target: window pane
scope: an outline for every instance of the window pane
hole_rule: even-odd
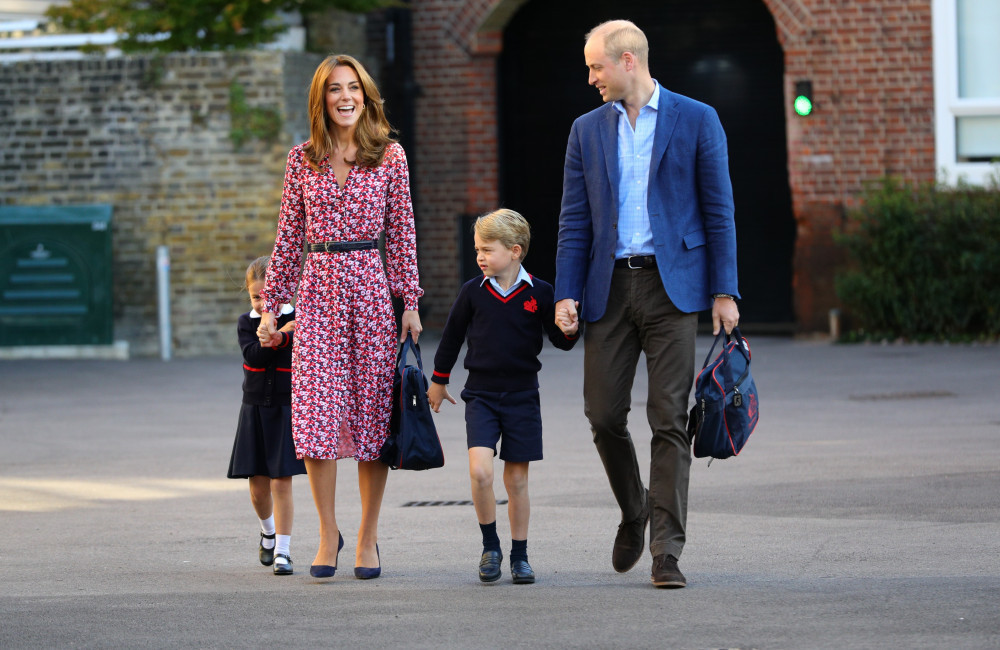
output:
[[[1000,33],[1000,3],[996,0],[957,0],[959,91],[960,98],[1000,98]]]
[[[989,162],[996,159],[1000,159],[1000,116],[977,116],[975,117],[959,117],[956,121],[958,162]]]

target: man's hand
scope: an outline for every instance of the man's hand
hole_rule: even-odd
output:
[[[439,412],[440,405],[446,399],[453,404],[458,403],[449,393],[446,385],[431,382],[427,392],[429,402],[432,409],[435,413]]]
[[[713,330],[713,335],[718,335],[720,328],[720,324],[724,327],[727,334],[731,333],[733,328],[737,326],[739,321],[739,312],[735,300],[727,297],[715,297],[712,310]]]
[[[555,308],[555,323],[565,335],[573,336],[578,330],[579,326],[578,308],[579,303],[570,298],[566,298],[556,303]]]

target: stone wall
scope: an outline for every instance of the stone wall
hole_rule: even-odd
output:
[[[113,206],[114,337],[129,342],[133,355],[156,354],[158,349],[155,252],[158,245],[168,245],[171,257],[173,352],[185,356],[236,351],[235,324],[238,314],[250,309],[242,279],[248,262],[272,248],[287,150],[308,138],[306,99],[309,81],[321,56],[291,53],[253,52],[186,54],[69,61],[35,61],[0,65],[0,204],[29,205],[108,203]],[[272,109],[280,115],[280,132],[271,140],[250,139],[237,151],[231,138],[230,90],[235,81],[244,89],[247,107]]]

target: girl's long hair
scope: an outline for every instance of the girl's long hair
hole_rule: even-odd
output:
[[[265,280],[270,260],[270,256],[261,256],[256,259],[248,266],[245,277],[245,284],[244,289],[248,289],[253,282],[261,281]]]
[[[374,81],[359,61],[347,54],[328,56],[317,68],[311,83],[308,102],[310,123],[310,140],[304,147],[311,169],[318,171],[322,159],[333,151],[331,132],[333,121],[327,113],[325,97],[328,78],[337,66],[344,65],[351,67],[357,75],[363,89],[364,105],[354,135],[357,145],[356,164],[363,167],[377,167],[382,163],[387,145],[396,141],[391,135],[392,129],[384,114],[382,98]]]

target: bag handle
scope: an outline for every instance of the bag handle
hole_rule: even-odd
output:
[[[703,369],[708,365],[711,360],[715,347],[724,336],[727,344],[732,340],[737,341],[737,347],[742,355],[746,360],[749,368],[750,360],[747,352],[742,345],[743,337],[739,327],[735,326],[730,334],[725,332],[724,328],[720,328],[720,332],[715,338],[710,348],[703,364]]]
[[[710,348],[703,364],[703,369],[708,365],[712,358],[712,355],[716,346],[719,342],[721,338],[725,335],[728,343],[728,336],[730,335],[725,334],[724,328],[720,328],[720,332],[716,336],[711,347]]]
[[[745,359],[749,367],[750,362],[750,358],[748,350],[744,346],[744,338],[738,326],[734,326],[732,333],[733,340],[737,342],[737,348]],[[730,337],[727,334],[727,343]]]
[[[408,332],[406,339],[400,345],[396,365],[398,369],[404,362],[407,357],[407,352],[412,353],[415,357],[421,373],[423,373],[422,361],[419,344],[413,341],[412,333]]]

